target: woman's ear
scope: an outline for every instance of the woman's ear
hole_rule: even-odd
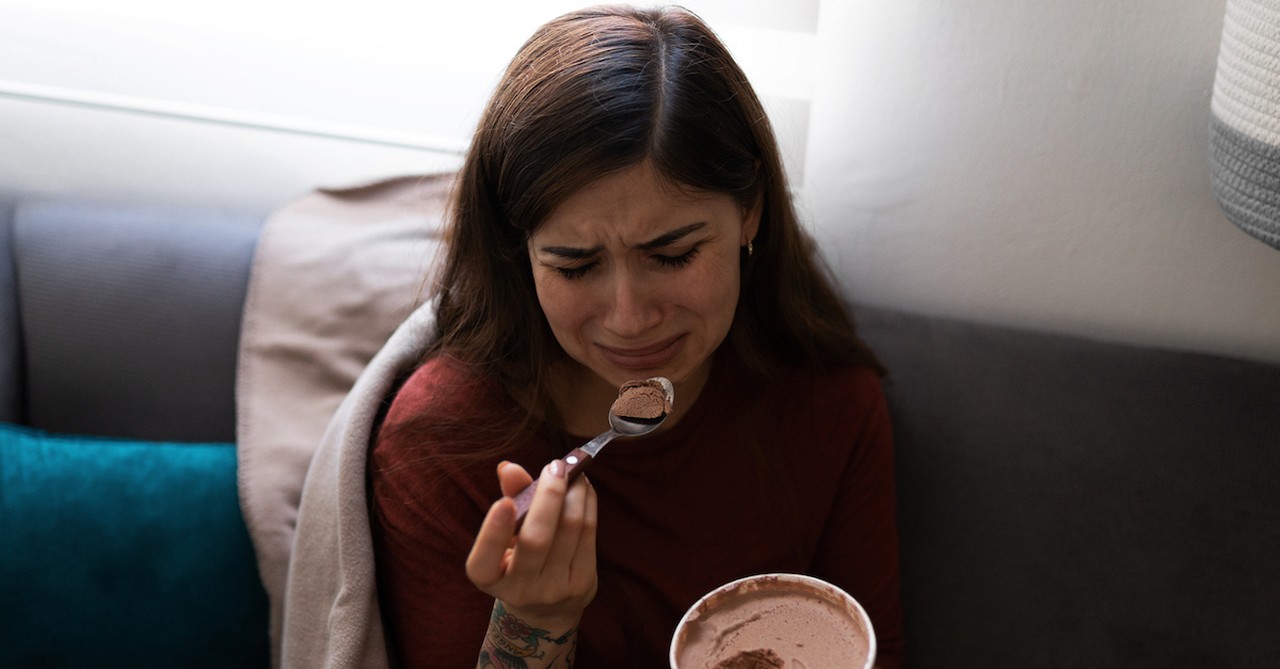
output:
[[[752,205],[743,207],[742,229],[742,233],[740,246],[745,246],[754,240],[759,231],[759,226],[763,210],[764,193],[760,192],[756,196]]]

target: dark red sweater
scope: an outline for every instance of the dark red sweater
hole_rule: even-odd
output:
[[[753,383],[732,355],[718,355],[710,380],[690,411],[672,428],[651,437],[614,441],[587,471],[599,499],[598,564],[600,590],[581,620],[577,666],[588,668],[664,667],[675,623],[699,596],[730,580],[762,572],[800,572],[826,579],[851,592],[870,613],[880,644],[879,665],[901,666],[902,638],[891,431],[880,382],[870,369],[847,369],[822,374],[796,373],[770,384]],[[496,384],[472,376],[456,362],[440,357],[421,366],[397,394],[370,455],[370,491],[379,591],[393,650],[408,667],[473,667],[488,625],[492,600],[467,581],[463,566],[486,510],[500,494],[494,469],[501,458],[519,463],[535,476],[549,459],[561,456],[591,435],[568,436],[551,430],[499,456],[467,464],[432,457],[446,443],[451,449],[485,445],[482,427],[499,423],[517,409]],[[459,426],[407,433],[404,424],[424,411],[456,418]]]

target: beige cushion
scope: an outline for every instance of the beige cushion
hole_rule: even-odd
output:
[[[268,218],[256,250],[245,307],[237,373],[237,434],[241,507],[256,551],[260,574],[270,601],[273,665],[277,666],[283,598],[300,497],[308,464],[333,413],[362,370],[395,329],[429,295],[453,175],[403,177],[345,189],[319,189],[283,207]]]

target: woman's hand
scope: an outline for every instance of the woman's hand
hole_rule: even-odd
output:
[[[564,477],[565,464],[557,459],[544,468],[533,501],[517,535],[514,496],[533,481],[531,476],[520,466],[508,462],[500,463],[497,472],[504,497],[493,504],[486,516],[466,563],[467,577],[481,590],[498,600],[506,615],[514,616],[526,625],[557,637],[574,629],[597,589],[596,552],[597,497],[584,475],[568,485]]]

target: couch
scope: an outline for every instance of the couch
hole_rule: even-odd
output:
[[[891,371],[885,383],[895,424],[904,597],[910,667],[1280,667],[1280,441],[1280,365],[1124,344],[856,305],[861,329]],[[0,543],[0,667],[269,667],[267,598],[237,491],[237,369],[245,298],[265,217],[203,208],[56,200],[0,200]]]
[[[227,212],[156,206],[113,206],[67,201],[0,202],[0,423],[0,607],[0,667],[248,667],[268,665],[267,604],[237,499],[234,382],[241,310],[261,218]]]

